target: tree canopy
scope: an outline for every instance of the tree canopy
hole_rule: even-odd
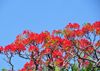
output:
[[[96,21],[96,22],[92,24],[90,23],[84,23],[82,28],[80,28],[80,25],[76,23],[69,23],[69,25],[65,26],[66,27],[62,30],[54,30],[50,35],[50,32],[46,31],[43,32],[43,30],[40,34],[27,30],[23,31],[23,33],[17,36],[15,41],[9,45],[5,46],[4,49],[1,45],[0,48],[0,54],[3,54],[7,56],[7,60],[6,61],[10,64],[12,68],[11,70],[14,71],[14,66],[12,62],[11,63],[11,58],[16,55],[24,59],[27,59],[31,61],[26,63],[23,68],[18,71],[37,71],[35,70],[44,71],[66,71],[70,69],[70,70],[75,71],[96,71],[100,69],[100,33],[100,21]]]

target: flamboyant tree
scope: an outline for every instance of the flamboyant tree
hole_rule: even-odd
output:
[[[100,67],[100,48],[99,50],[100,44],[100,21],[96,21],[96,22],[92,24],[88,23],[84,23],[82,28],[79,27],[81,26],[76,23],[72,23],[74,24],[69,23],[63,30],[54,30],[51,35],[48,31],[42,32],[40,34],[32,32],[33,31],[26,30],[21,34],[17,36],[15,42],[11,43],[11,44],[4,47],[0,46],[0,53],[5,55],[7,56],[7,60],[6,61],[11,65],[12,69],[12,71],[14,70],[14,66],[11,61],[11,58],[15,55],[17,55],[22,58],[30,60],[30,62],[27,62],[21,70],[18,71],[33,71],[37,70],[42,71],[46,69],[48,71],[63,71],[69,69],[73,70],[75,66],[77,67],[78,71],[84,70],[85,67],[88,68],[90,63],[92,63],[92,65],[90,71],[94,71],[95,69],[99,69]]]

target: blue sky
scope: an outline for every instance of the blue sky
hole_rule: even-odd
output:
[[[5,46],[12,43],[16,38],[17,35],[22,33],[25,30],[30,30],[34,32],[39,33],[46,30],[50,32],[51,34],[54,29],[63,29],[67,24],[72,23],[77,23],[81,25],[81,27],[83,23],[89,23],[87,22],[94,23],[96,21],[100,21],[100,0],[0,0],[0,46]],[[14,68],[15,70],[23,68],[24,65],[27,60],[20,58],[16,56],[13,58],[12,59],[12,63],[13,63],[15,67]],[[9,65],[1,58],[6,58],[5,56],[1,55],[0,56],[0,69],[5,68],[9,69]]]

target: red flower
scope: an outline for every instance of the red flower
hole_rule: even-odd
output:
[[[75,32],[75,36],[80,37],[82,37],[84,35],[82,30],[76,30]]]
[[[96,34],[99,35],[100,35],[100,27],[96,29]]]
[[[23,36],[25,34],[29,34],[29,30],[25,30],[24,32],[23,30]]]
[[[36,46],[31,46],[30,48],[29,46],[29,50],[28,48],[29,52],[35,51],[36,53],[40,51],[39,50]]]
[[[0,48],[0,54],[3,50],[3,47],[1,45]]]
[[[57,58],[56,60],[57,62],[57,64],[60,68],[63,64],[63,59],[61,58]]]
[[[57,49],[58,50],[55,50],[52,54],[53,58],[57,58],[59,57],[57,56],[62,57],[63,53],[63,52]]]
[[[49,48],[47,48],[43,51],[41,52],[44,54],[46,54],[51,52],[51,49]]]
[[[80,25],[76,24],[78,23],[73,23],[73,28],[75,29],[79,29]]]
[[[4,52],[4,53],[9,51],[11,49],[11,45],[7,45],[6,47],[5,45]]]

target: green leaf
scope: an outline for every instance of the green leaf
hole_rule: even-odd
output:
[[[46,63],[49,63],[51,61],[46,61]]]
[[[90,71],[92,69],[93,63],[91,62],[89,62],[89,67],[84,68],[87,70],[85,71]]]
[[[84,23],[81,25],[84,26],[88,24]]]
[[[98,34],[100,34],[100,30],[99,29]]]
[[[32,70],[35,71],[37,70]]]
[[[7,69],[3,68],[3,69],[0,70],[4,71],[9,71]]]
[[[96,67],[95,69],[94,67],[94,71],[97,71]]]
[[[99,70],[100,70],[100,68],[96,69]]]
[[[56,65],[55,67],[55,71],[60,71],[58,67]]]
[[[82,53],[80,54],[80,58],[81,57],[84,51],[82,51]]]
[[[44,65],[43,67],[43,71],[47,71],[46,67]]]
[[[65,69],[61,70],[61,71],[65,71],[63,70]]]
[[[82,71],[86,71],[86,69],[82,69]]]
[[[78,67],[74,66],[73,67],[73,71],[78,71]]]

